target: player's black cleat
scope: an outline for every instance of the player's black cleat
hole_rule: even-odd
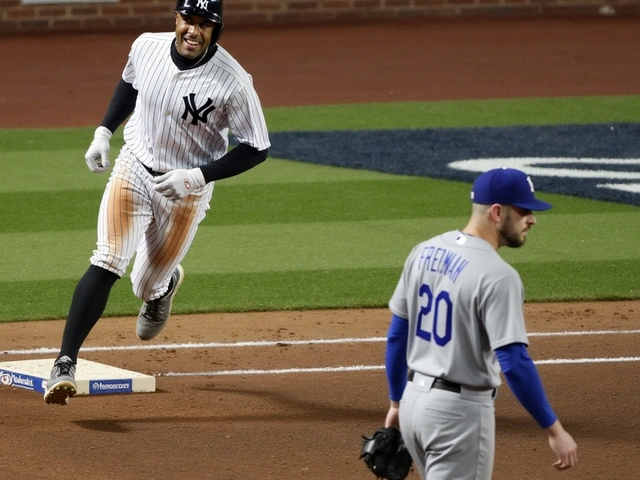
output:
[[[137,320],[136,331],[138,338],[145,341],[150,340],[157,336],[164,327],[170,317],[173,299],[184,278],[184,271],[182,267],[178,265],[172,275],[171,290],[162,297],[153,301],[145,302],[142,306]]]

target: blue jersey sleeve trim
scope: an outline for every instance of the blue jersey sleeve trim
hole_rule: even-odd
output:
[[[408,327],[408,320],[397,316],[393,314],[388,332],[385,359],[386,372],[389,389],[389,398],[394,401],[400,401],[402,397],[407,381],[407,372],[408,368],[407,359]]]
[[[495,350],[502,372],[511,390],[522,405],[542,428],[548,428],[556,421],[557,417],[549,403],[538,372],[523,343],[514,343],[499,348]]]

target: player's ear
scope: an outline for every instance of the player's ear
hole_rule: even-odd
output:
[[[504,220],[503,216],[507,213],[505,207],[500,204],[495,203],[491,205],[488,213],[493,223],[499,224],[500,222]]]

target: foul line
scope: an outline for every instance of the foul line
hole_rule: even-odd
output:
[[[224,348],[282,346],[312,345],[323,344],[371,343],[386,342],[387,337],[371,337],[367,338],[350,338],[328,339],[296,340],[268,341],[245,341],[235,342],[183,343],[165,344],[95,347],[82,347],[81,352],[131,351],[174,349]],[[528,337],[575,336],[606,335],[619,335],[640,334],[640,329],[636,330],[609,330],[587,331],[541,332],[528,333]],[[26,355],[58,353],[58,348],[39,347],[34,349],[25,349],[0,351],[0,355]]]
[[[344,344],[386,342],[386,337],[371,337],[369,338],[353,338],[275,341],[245,341],[229,343],[216,342],[204,343],[184,343],[148,345],[93,347],[82,348],[81,352],[134,351],[175,349],[224,348],[279,346],[313,345],[322,344]],[[378,370],[385,370],[385,365],[357,365],[351,366],[273,369],[254,369],[192,372],[169,372],[152,374],[157,377],[188,377],[221,376],[274,375],[298,373],[317,373],[356,372]],[[550,359],[533,361],[538,365],[607,363],[640,362],[640,357],[624,357],[604,358]],[[572,336],[636,334],[640,334],[640,330],[600,330],[596,331],[576,331],[528,333],[529,337]],[[40,347],[42,348],[0,351],[0,355],[18,355],[51,354],[58,353],[59,349]]]
[[[607,330],[585,331],[574,331],[552,332],[544,332],[528,333],[528,336],[533,337],[563,336],[578,336],[601,335],[628,334],[636,334],[640,333],[640,330]]]
[[[355,366],[323,367],[261,370],[256,369],[238,370],[192,372],[170,372],[153,374],[157,377],[190,377],[213,376],[235,376],[258,375],[273,375],[297,373],[324,373],[349,372],[379,370],[385,370],[385,365],[359,365]],[[535,361],[533,362],[538,365],[557,364],[574,364],[597,363],[639,362],[640,362],[640,357],[618,357],[616,358],[593,358],[571,359],[554,359]]]

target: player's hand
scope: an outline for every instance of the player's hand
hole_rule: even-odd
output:
[[[85,160],[89,169],[95,173],[102,173],[107,171],[110,167],[109,157],[110,149],[110,140],[113,133],[105,127],[101,126],[96,129],[94,134],[94,138],[90,146],[85,155]]]
[[[156,185],[152,188],[165,197],[173,201],[184,198],[198,189],[206,185],[204,176],[200,168],[194,168],[189,170],[183,169],[174,170],[152,179]]]
[[[565,431],[557,420],[549,430],[549,445],[559,458],[553,465],[557,470],[565,470],[574,466],[577,464],[577,446],[571,435]]]

